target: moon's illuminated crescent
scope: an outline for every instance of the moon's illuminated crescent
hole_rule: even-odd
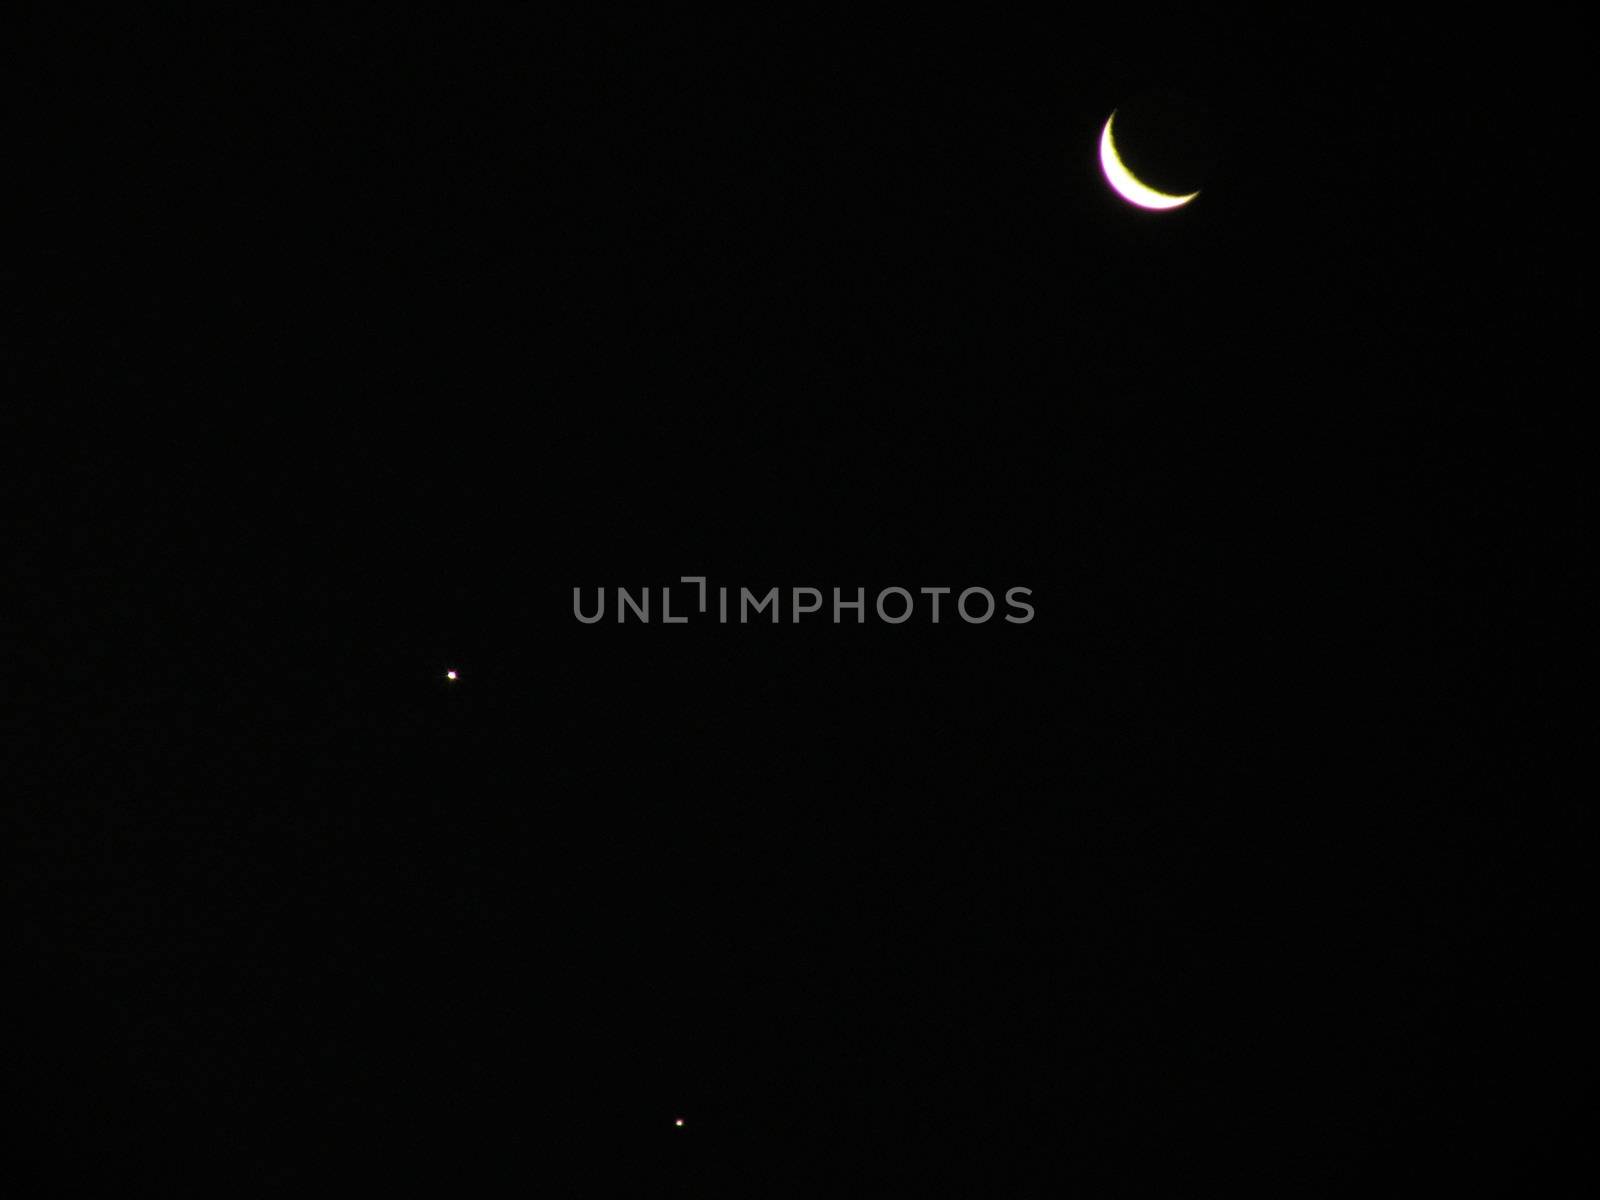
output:
[[[1140,182],[1119,159],[1112,133],[1114,111],[1105,124],[1100,138],[1099,155],[1103,172],[1114,190],[1126,200],[1141,207],[1154,210],[1172,209],[1186,204],[1198,195],[1199,191],[1185,195],[1172,195],[1157,191]]]

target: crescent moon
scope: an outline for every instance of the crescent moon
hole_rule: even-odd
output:
[[[1121,161],[1116,149],[1112,133],[1112,125],[1115,115],[1114,110],[1102,130],[1099,149],[1101,167],[1112,188],[1128,202],[1144,208],[1154,210],[1168,210],[1184,205],[1196,197],[1199,191],[1185,195],[1173,195],[1157,191],[1140,182]]]

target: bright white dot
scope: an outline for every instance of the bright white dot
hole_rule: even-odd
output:
[[[685,1122],[683,1118],[678,1118],[674,1120],[674,1125],[678,1127],[684,1126]]]
[[[446,680],[455,681],[458,679],[458,671],[451,669],[446,671]]]

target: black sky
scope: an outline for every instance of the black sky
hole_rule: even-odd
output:
[[[1065,1193],[1148,1194],[1270,1177],[1294,1195],[1529,1173],[1573,1138],[1553,1009],[1575,807],[1554,784],[1556,609],[1569,593],[1560,455],[1575,421],[1534,345],[1547,285],[1532,156],[1512,130],[1516,50],[1479,29],[1302,15],[1257,19],[820,20],[815,14],[551,23],[523,8],[467,16],[369,7],[333,19],[258,12],[38,29],[21,124],[47,200],[21,256],[43,268],[17,310],[23,354],[47,382],[18,403],[52,438],[22,476],[13,572],[23,628],[16,882],[31,1016],[19,1040],[36,1168],[57,1183],[184,1177],[282,1188],[322,1178],[384,1188],[542,1186],[555,1195],[1006,1195],[1017,1180]],[[695,573],[734,587],[1032,587],[1031,625],[579,626],[572,588],[661,586]],[[1199,200],[1170,215],[1134,211],[1105,188],[1093,150],[1110,109],[1160,101],[1186,129],[1148,169],[1204,172]]]

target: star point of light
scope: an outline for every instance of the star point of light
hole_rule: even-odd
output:
[[[453,682],[458,680],[459,676],[457,671],[454,669],[450,669],[445,672],[445,678],[449,681]]]

